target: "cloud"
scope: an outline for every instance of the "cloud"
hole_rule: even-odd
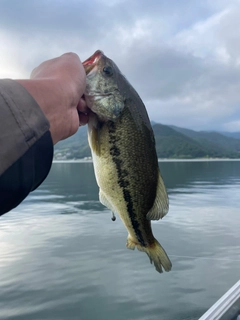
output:
[[[225,131],[234,132],[240,131],[240,120],[235,120],[237,121],[233,121],[227,122],[225,123],[223,129],[224,127]]]
[[[179,125],[194,129],[213,129],[222,130],[235,125],[240,117],[240,48],[238,44],[240,33],[238,26],[240,11],[239,0],[207,0],[199,2],[188,0],[162,0],[135,1],[115,0],[110,2],[105,0],[81,1],[74,0],[64,1],[31,1],[3,0],[1,4],[0,21],[0,37],[1,47],[0,76],[13,78],[28,77],[32,69],[43,61],[70,51],[77,52],[83,61],[97,49],[101,49],[116,63],[144,100],[151,119],[157,122]]]

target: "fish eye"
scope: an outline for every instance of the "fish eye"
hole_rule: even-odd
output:
[[[112,67],[108,66],[103,68],[103,72],[108,76],[112,76],[113,72]]]

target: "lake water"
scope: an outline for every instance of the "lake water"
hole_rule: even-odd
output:
[[[170,198],[170,211],[164,219],[152,224],[154,235],[164,247],[173,263],[172,272],[159,274],[149,262],[147,255],[137,250],[131,251],[125,247],[127,232],[119,217],[114,223],[111,219],[111,213],[98,202],[98,191],[91,163],[54,163],[48,177],[42,185],[34,192],[16,209],[0,218],[0,320],[99,320],[172,320],[197,319],[223,294],[240,278],[240,161],[200,161],[172,162],[161,162],[160,166]]]

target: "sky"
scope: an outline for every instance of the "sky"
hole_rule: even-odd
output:
[[[76,52],[83,61],[99,49],[112,59],[136,90],[144,102],[151,120],[159,123],[179,126],[195,130],[240,131],[240,0],[21,0],[0,0],[0,78],[28,78],[33,68],[45,60],[56,57],[66,52]]]

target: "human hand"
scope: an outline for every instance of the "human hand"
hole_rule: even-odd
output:
[[[85,125],[88,121],[88,114],[89,110],[83,97],[86,84],[86,75],[83,67],[78,55],[71,53],[66,53],[59,57],[44,62],[32,71],[30,80],[16,80],[25,87],[38,103],[50,123],[50,130],[53,142],[55,144],[59,141],[73,135],[78,129],[79,125]]]

